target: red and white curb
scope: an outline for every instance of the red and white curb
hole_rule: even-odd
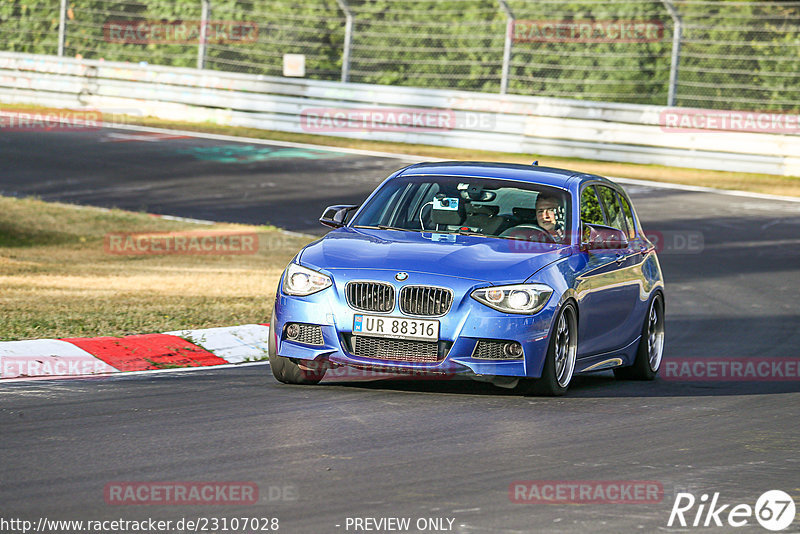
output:
[[[0,342],[0,379],[56,378],[105,375],[116,373],[163,370],[168,369],[173,370],[254,362],[267,359],[269,325],[251,324],[238,326],[116,337],[47,339]]]

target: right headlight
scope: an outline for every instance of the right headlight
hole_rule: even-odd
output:
[[[317,292],[331,286],[332,282],[330,277],[324,274],[302,266],[296,263],[292,263],[287,267],[283,282],[283,290],[287,295],[300,296],[306,296]]]
[[[534,314],[542,309],[553,293],[553,289],[544,284],[518,284],[475,289],[471,294],[472,298],[485,305],[502,312],[518,314]]]

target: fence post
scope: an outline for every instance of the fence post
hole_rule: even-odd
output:
[[[514,23],[514,17],[512,12],[506,2],[506,0],[498,0],[501,9],[507,17],[506,26],[502,70],[500,92],[502,94],[506,94],[508,87],[508,81],[510,66],[512,39]]]
[[[210,0],[201,0],[201,23],[199,41],[197,63],[197,69],[204,69],[206,53],[207,33],[207,28],[210,14]]]
[[[670,75],[668,93],[668,106],[672,107],[676,106],[678,76],[682,35],[682,20],[677,10],[670,0],[661,0],[668,11],[673,21],[673,39],[671,55]]]
[[[351,47],[354,17],[347,3],[347,0],[337,0],[337,2],[346,17],[345,34],[343,49],[341,81],[345,83],[349,81],[349,68]]]
[[[68,0],[60,0],[60,7],[59,24],[58,35],[57,56],[64,56],[64,52],[66,37],[66,25]]]

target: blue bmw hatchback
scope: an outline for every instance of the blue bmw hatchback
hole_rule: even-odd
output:
[[[629,198],[620,186],[602,177],[553,168],[497,163],[451,162],[411,165],[389,176],[361,206],[344,205],[328,207],[319,221],[335,229],[300,251],[282,274],[270,323],[269,358],[275,379],[292,384],[317,384],[329,369],[343,366],[433,377],[463,375],[527,393],[562,395],[576,373],[612,369],[618,378],[652,380],[659,370],[664,346],[664,283],[654,246],[645,236]]]

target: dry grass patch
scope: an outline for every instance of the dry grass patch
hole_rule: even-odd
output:
[[[145,214],[114,210],[106,211],[28,199],[0,198],[0,306],[3,312],[0,322],[0,340],[58,337],[117,335],[266,322],[281,272],[296,252],[308,242],[309,238],[288,235],[274,228],[229,224],[202,225],[159,219]],[[177,232],[188,236],[217,231],[255,232],[259,244],[252,255],[118,255],[107,252],[105,236],[110,233],[131,232]]]

